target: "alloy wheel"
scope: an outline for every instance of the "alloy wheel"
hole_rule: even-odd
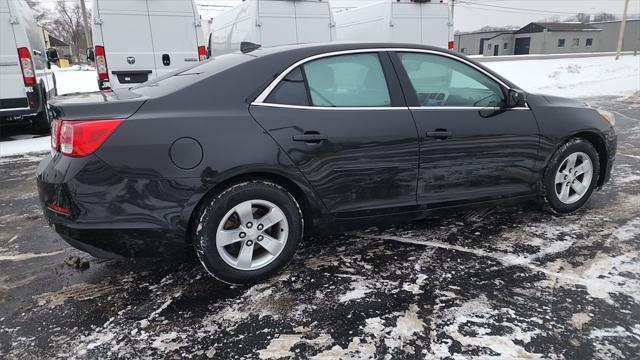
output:
[[[593,164],[590,157],[585,152],[576,152],[567,156],[562,162],[556,173],[554,184],[556,197],[564,204],[572,204],[582,199],[589,190],[593,177]]]
[[[216,247],[221,258],[229,265],[237,269],[248,271],[260,269],[271,263],[280,255],[286,244],[289,232],[289,224],[283,211],[276,205],[270,201],[256,199],[245,201],[237,205],[227,212],[219,224],[216,235]]]

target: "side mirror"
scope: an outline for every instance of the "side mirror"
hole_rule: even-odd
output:
[[[87,48],[86,51],[86,56],[87,60],[93,62],[95,61],[94,50],[91,48]]]
[[[505,103],[505,107],[507,108],[511,108],[520,107],[526,106],[526,93],[521,90],[517,89],[509,89]]]
[[[48,48],[46,51],[46,55],[47,61],[52,62],[56,62],[59,60],[59,56],[56,48]]]

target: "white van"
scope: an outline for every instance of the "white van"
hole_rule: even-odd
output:
[[[210,53],[215,56],[240,50],[241,43],[245,42],[258,44],[264,47],[319,42],[329,42],[335,40],[335,26],[330,5],[328,0],[247,0],[242,3],[213,18],[210,28],[209,41]]]
[[[95,52],[88,51],[88,57],[95,60],[99,86],[101,90],[112,88],[127,88],[208,58],[201,26],[200,18],[193,0],[92,0],[92,34]]]
[[[50,130],[49,115],[47,104],[48,99],[56,94],[55,81],[54,75],[50,70],[49,60],[57,61],[57,53],[54,49],[45,50],[42,29],[37,26],[34,13],[23,0],[0,0],[0,123],[19,122],[30,122],[34,133],[44,133]]]
[[[370,41],[408,43],[436,46],[443,48],[453,49],[453,41],[452,23],[449,17],[449,4],[441,0],[434,1],[416,0],[384,0],[334,14],[338,41]]]

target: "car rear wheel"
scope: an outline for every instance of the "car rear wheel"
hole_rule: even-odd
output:
[[[200,212],[195,223],[194,241],[198,258],[208,272],[217,279],[230,284],[243,284],[257,282],[272,276],[284,267],[292,258],[303,233],[303,217],[296,199],[281,186],[267,181],[252,181],[235,185],[216,195]]]
[[[543,189],[545,204],[548,210],[557,214],[568,214],[581,208],[589,199],[597,183],[599,172],[599,158],[596,150],[590,142],[582,139],[571,139],[560,148],[552,158],[547,169],[543,182]]]

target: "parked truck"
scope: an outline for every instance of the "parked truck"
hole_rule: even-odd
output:
[[[213,18],[210,28],[210,51],[213,56],[240,50],[242,42],[258,44],[264,47],[317,42],[329,42],[336,39],[334,23],[330,5],[328,0],[247,0],[238,5]]]
[[[6,124],[11,122],[29,124],[34,133],[45,133],[49,131],[50,121],[47,100],[56,95],[55,78],[50,69],[51,65],[50,61],[57,61],[57,51],[53,49],[45,49],[42,29],[36,23],[34,13],[23,0],[0,0],[0,124]]]
[[[452,21],[449,16],[449,4],[441,0],[384,0],[334,14],[337,39],[341,41],[370,41],[410,43],[429,45],[452,49],[453,43]]]
[[[207,58],[206,46],[201,26],[201,20],[193,0],[126,0],[92,0],[92,36],[95,47],[94,51],[88,50],[88,58],[94,59],[98,76],[98,82],[100,90],[129,87],[175,70],[180,69]]]

